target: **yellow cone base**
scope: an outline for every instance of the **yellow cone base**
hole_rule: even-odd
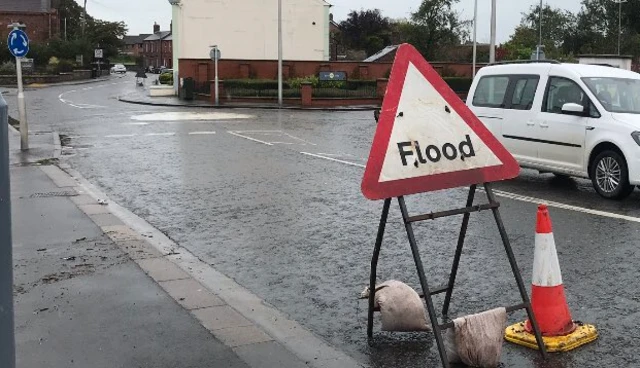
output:
[[[596,340],[598,336],[595,326],[581,323],[576,323],[576,330],[570,335],[549,337],[543,336],[543,341],[548,352],[567,352]],[[505,339],[509,342],[529,348],[538,350],[538,346],[536,340],[535,335],[530,333],[525,330],[525,323],[521,322],[507,327],[505,331]]]

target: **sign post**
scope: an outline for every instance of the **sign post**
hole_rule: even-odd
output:
[[[7,104],[0,94],[0,367],[15,368],[15,349],[14,326],[13,297],[13,277],[11,223],[10,188],[9,167],[8,112]]]
[[[14,29],[9,33],[7,43],[9,50],[16,60],[16,69],[18,92],[18,104],[20,124],[21,142],[21,150],[25,151],[29,149],[28,138],[28,127],[24,92],[23,88],[22,67],[22,58],[26,56],[29,51],[29,40],[27,34],[21,29],[26,27],[22,24],[15,23],[8,26],[8,28]]]
[[[483,211],[492,211],[523,303],[504,308],[509,312],[525,309],[531,322],[540,352],[546,357],[545,347],[499,211],[499,206],[492,189],[492,182],[514,178],[519,174],[520,167],[512,156],[463,102],[413,46],[406,44],[400,46],[396,56],[362,183],[362,193],[370,200],[385,199],[371,264],[369,306],[367,336],[372,339],[377,266],[392,198],[397,197],[403,220],[443,367],[450,367],[441,331],[454,327],[452,322],[439,323],[432,296],[438,294],[446,294],[442,310],[443,319],[447,322],[450,304],[471,214]],[[413,229],[415,223],[462,215],[464,216],[447,285],[433,289],[429,287]],[[465,207],[419,215],[410,215],[404,196],[459,187],[470,187]],[[483,185],[488,200],[487,204],[473,205],[478,185]]]
[[[98,67],[98,73],[97,77],[100,78],[101,76],[101,68],[102,58],[104,57],[104,53],[103,49],[99,49],[99,48],[94,50],[94,57],[97,61]]]
[[[210,53],[211,60],[215,61],[214,62],[214,90],[215,106],[219,106],[219,82],[218,63],[221,57],[221,52],[217,45],[213,45]]]

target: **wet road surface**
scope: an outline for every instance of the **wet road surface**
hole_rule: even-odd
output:
[[[383,202],[366,201],[360,192],[360,183],[375,125],[372,112],[317,112],[186,109],[127,105],[114,98],[135,88],[132,75],[95,85],[58,87],[27,92],[31,126],[35,131],[56,130],[65,136],[63,159],[117,201],[142,217],[183,246],[356,359],[371,367],[409,367],[438,366],[439,360],[432,334],[376,334],[372,347],[366,341],[367,302],[356,298],[368,283],[370,259]],[[574,319],[596,324],[601,339],[572,353],[553,355],[548,362],[542,363],[535,352],[505,343],[502,360],[507,367],[640,367],[638,320],[639,314],[638,248],[640,231],[640,190],[622,202],[605,201],[596,195],[588,181],[558,178],[526,171],[517,179],[496,185],[502,205],[501,212],[526,284],[530,283],[534,241],[536,198],[559,203],[550,209],[568,300]],[[518,292],[492,216],[487,212],[472,215],[450,315],[459,316],[519,302]],[[440,286],[447,279],[461,221],[461,217],[415,225],[416,234],[430,286]],[[379,263],[378,280],[397,279],[420,288],[398,208],[394,201]],[[467,191],[459,189],[409,197],[407,201],[411,214],[463,207]],[[510,317],[509,322],[522,321],[526,316],[521,310]],[[477,203],[486,202],[482,192],[477,195]],[[436,306],[442,305],[442,297],[435,297]],[[15,108],[11,94],[4,97]]]

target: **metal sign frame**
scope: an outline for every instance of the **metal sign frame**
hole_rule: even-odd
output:
[[[500,203],[496,201],[491,183],[484,183],[484,188],[488,200],[488,204],[473,205],[478,184],[471,185],[465,207],[457,209],[415,216],[410,216],[403,196],[397,197],[421,286],[423,292],[421,296],[425,299],[428,313],[433,330],[443,367],[448,368],[450,367],[441,331],[453,327],[453,323],[448,316],[449,309],[471,213],[479,212],[488,210],[492,211],[515,279],[523,302],[506,308],[507,312],[525,309],[532,325],[538,346],[543,358],[547,358],[546,348],[526,290],[503,222],[499,211]],[[413,224],[418,222],[449,217],[459,215],[464,215],[455,253],[453,264],[447,285],[433,289],[429,287],[413,230]],[[367,334],[370,344],[372,343],[375,294],[375,288],[378,260],[383,240],[392,198],[386,198],[384,203],[371,262],[368,314]],[[442,310],[443,324],[439,324],[432,296],[446,292]]]

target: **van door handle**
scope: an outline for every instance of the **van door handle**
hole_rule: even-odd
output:
[[[546,123],[542,122],[540,123],[540,127],[544,128],[548,128],[550,126]]]
[[[535,122],[533,121],[529,121],[525,124],[527,124],[527,126],[535,126]]]
[[[591,131],[595,130],[595,127],[591,126],[587,126],[586,129],[587,131]]]

